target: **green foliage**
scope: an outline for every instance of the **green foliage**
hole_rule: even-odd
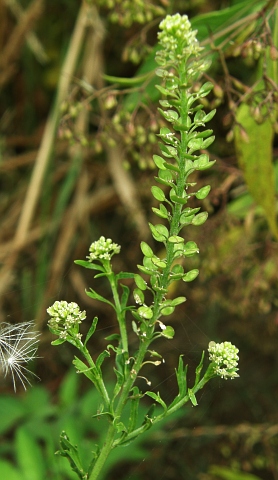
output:
[[[246,138],[241,135],[239,127],[235,130],[235,142],[239,164],[244,173],[244,175],[249,191],[254,199],[263,209],[271,231],[274,236],[278,239],[278,229],[276,217],[276,211],[274,207],[276,203],[275,186],[275,176],[272,155],[272,146],[274,135],[271,120],[266,120],[259,125],[250,114],[250,109],[248,105],[242,104],[238,109],[236,114],[237,120],[246,133]]]
[[[223,467],[217,466],[212,466],[209,470],[211,474],[213,474],[215,479],[216,478],[226,480],[260,480],[260,478],[252,474],[238,471]]]
[[[82,464],[88,465],[88,459],[91,455],[92,443],[92,437],[99,440],[103,435],[104,422],[101,418],[101,412],[93,418],[93,414],[99,410],[99,397],[97,392],[93,389],[80,395],[80,379],[72,369],[65,377],[60,387],[56,403],[52,403],[48,391],[43,387],[34,387],[21,398],[2,394],[0,398],[0,410],[6,414],[2,416],[1,427],[1,437],[6,440],[0,446],[0,477],[4,479],[19,480],[25,479],[44,480],[48,478],[55,480],[67,480],[76,478],[68,463],[58,456],[53,456],[58,447],[58,434],[62,427],[66,428],[74,443],[82,441],[82,448],[79,466],[82,470]],[[128,455],[129,462],[138,461],[148,457],[148,451],[142,444],[143,438],[141,437],[133,443],[131,449],[117,449],[111,455],[100,478],[104,478],[107,473],[116,465],[125,461]],[[139,405],[136,388],[134,390],[134,398],[138,420],[143,419],[147,411],[147,405]],[[65,437],[62,437],[62,447],[71,449],[71,458],[77,458],[76,448],[67,441]],[[159,428],[155,428],[144,436],[144,441],[150,440],[152,432]],[[128,422],[128,410],[125,414],[124,421]],[[186,413],[184,411],[176,414],[175,418]]]
[[[183,260],[200,253],[195,241],[186,241],[180,233],[186,225],[200,226],[207,220],[208,214],[186,205],[192,196],[203,200],[209,193],[210,185],[196,190],[196,182],[190,178],[194,172],[206,170],[214,165],[207,154],[199,152],[208,148],[214,141],[213,131],[205,125],[214,117],[215,110],[205,114],[201,101],[214,89],[212,82],[206,82],[197,89],[191,87],[208,65],[199,56],[201,49],[187,16],[169,15],[160,23],[159,40],[160,48],[157,52],[156,61],[159,66],[156,72],[163,82],[157,88],[164,98],[160,102],[159,112],[170,127],[162,126],[159,133],[161,156],[155,155],[154,160],[158,167],[158,176],[154,178],[160,186],[153,186],[151,190],[154,197],[160,203],[159,208],[152,211],[165,223],[149,224],[152,237],[158,242],[163,243],[166,255],[161,259],[145,241],[141,242],[144,263],[138,267],[145,277],[126,272],[114,273],[111,262],[113,255],[120,253],[120,246],[102,236],[90,246],[88,260],[76,262],[82,266],[96,271],[95,279],[106,278],[111,288],[113,301],[108,300],[91,288],[87,293],[89,297],[109,305],[116,314],[120,333],[107,339],[117,342],[116,346],[109,344],[96,360],[92,359],[86,344],[95,330],[97,320],[95,318],[83,345],[79,325],[86,316],[75,303],[57,302],[46,310],[51,317],[49,323],[50,331],[59,337],[54,344],[68,341],[76,347],[85,359],[86,364],[77,356],[73,362],[78,373],[83,373],[94,385],[100,394],[102,403],[98,416],[108,420],[106,437],[95,449],[86,468],[82,462],[78,448],[71,442],[69,432],[63,431],[60,438],[60,455],[67,457],[73,470],[80,479],[97,479],[104,468],[111,451],[122,445],[126,445],[189,402],[197,406],[196,394],[209,380],[217,375],[227,379],[237,377],[238,350],[228,342],[217,344],[212,341],[209,347],[210,362],[202,377],[204,353],[196,370],[194,385],[188,389],[186,377],[187,370],[180,359],[176,373],[179,392],[169,407],[158,393],[151,391],[141,392],[135,384],[137,378],[144,378],[149,387],[152,383],[140,373],[146,362],[158,367],[162,360],[152,360],[153,356],[160,358],[159,353],[149,350],[150,345],[160,337],[170,340],[174,337],[174,328],[163,323],[161,319],[172,314],[179,305],[186,301],[186,297],[167,298],[168,289],[171,283],[178,280],[191,281],[199,274],[197,269],[185,272],[182,265],[176,265],[177,259]],[[115,355],[115,371],[116,381],[112,394],[107,389],[102,368],[105,358],[110,357],[112,351]],[[137,422],[140,399],[145,395],[156,401],[141,421]],[[132,326],[138,342],[137,351],[131,351],[127,326],[127,315],[130,311],[134,318]],[[128,305],[130,288],[121,281],[135,278],[136,286],[133,296],[138,306]],[[151,294],[152,303],[145,303],[145,289]],[[128,425],[124,420],[124,413],[127,407],[130,411]],[[156,406],[163,410],[156,413]]]

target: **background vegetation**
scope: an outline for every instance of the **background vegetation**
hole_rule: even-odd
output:
[[[188,238],[197,242],[201,250],[198,264],[201,274],[193,283],[179,287],[188,300],[173,315],[176,333],[174,340],[161,342],[160,351],[166,361],[165,366],[149,370],[148,377],[164,399],[175,396],[174,372],[179,354],[183,354],[189,365],[194,365],[210,340],[231,341],[240,348],[240,378],[234,382],[214,381],[205,390],[196,408],[188,407],[161,430],[149,430],[144,438],[112,455],[105,474],[106,479],[147,479],[231,480],[278,479],[277,354],[278,305],[277,154],[277,68],[278,27],[277,0],[139,0],[127,1],[105,0],[86,1],[1,0],[0,6],[0,322],[19,322],[34,319],[42,334],[40,356],[33,368],[42,381],[14,396],[9,379],[1,379],[0,477],[11,480],[66,480],[75,478],[64,459],[54,456],[60,431],[65,428],[76,443],[83,443],[84,457],[102,430],[101,422],[91,418],[99,406],[96,394],[71,371],[72,352],[69,346],[50,347],[51,337],[46,328],[46,308],[56,300],[76,301],[92,317],[99,316],[99,329],[91,347],[96,356],[104,349],[103,338],[115,330],[116,325],[110,309],[89,299],[84,292],[92,280],[72,261],[86,257],[90,243],[103,235],[122,245],[121,255],[114,258],[115,269],[132,271],[141,260],[139,240],[151,240],[146,222],[152,221],[150,189],[154,172],[152,154],[157,153],[156,136],[162,121],[157,115],[157,98],[154,56],[158,23],[166,13],[188,14],[204,48],[204,55],[211,66],[204,76],[215,85],[207,106],[218,108],[212,127],[216,136],[210,155],[218,160],[212,170],[200,174],[200,181],[214,186],[203,207],[210,213],[208,222],[201,228],[188,227]],[[106,284],[99,281],[103,296],[107,296]]]

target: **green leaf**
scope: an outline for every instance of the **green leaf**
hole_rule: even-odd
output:
[[[175,265],[174,265],[171,271],[176,274],[182,274],[184,273],[184,269],[182,265],[178,264],[177,264]]]
[[[204,187],[203,187],[197,191],[196,196],[196,198],[201,199],[205,199],[209,193],[211,189],[211,186],[209,185]]]
[[[193,386],[196,386],[199,382],[201,372],[203,368],[203,365],[205,353],[203,350],[201,358],[199,365],[196,367],[195,374],[196,374],[195,377],[195,385]]]
[[[142,306],[137,309],[137,311],[140,317],[147,319],[151,319],[153,317],[153,313],[152,309],[146,306]]]
[[[155,86],[159,91],[161,93],[166,96],[169,96],[173,98],[178,98],[176,94],[168,89],[165,88],[160,86],[161,85],[155,85]]]
[[[172,300],[171,301],[171,306],[174,306],[175,307],[185,302],[186,301],[186,297],[181,296],[183,297],[178,297]]]
[[[13,397],[6,395],[1,394],[0,399],[0,412],[2,412],[0,426],[0,434],[3,434],[11,428],[18,422],[19,425],[21,420],[26,414],[26,407],[23,405],[22,400],[19,396],[17,397]]]
[[[161,157],[157,155],[153,155],[153,159],[155,164],[158,168],[162,170],[166,170],[166,168],[164,164],[165,164],[165,160]]]
[[[164,180],[164,181],[168,182],[169,185],[172,185],[173,177],[172,173],[167,169],[165,170],[159,170],[158,175],[160,180]]]
[[[214,465],[209,468],[209,473],[218,479],[229,480],[261,480],[261,478],[252,474],[245,472],[240,472],[240,471],[225,467],[219,466]]]
[[[132,394],[129,398],[130,404],[130,413],[128,425],[128,432],[132,432],[136,427],[138,416],[139,403],[141,398],[142,398],[142,395],[137,386],[132,387]]]
[[[136,288],[133,293],[133,297],[134,297],[136,303],[138,303],[143,304],[145,300],[144,294],[143,293],[141,289],[137,288]]]
[[[201,146],[202,148],[203,140],[199,138],[193,138],[188,142],[188,146],[190,153],[191,153],[197,150],[200,150]]]
[[[198,96],[203,97],[205,97],[214,87],[214,85],[210,82],[206,82],[206,83],[202,85],[202,86],[198,92]]]
[[[152,207],[152,211],[160,218],[168,219],[168,214],[161,210],[163,209],[159,208],[161,209],[158,209],[154,207]],[[159,206],[161,207],[161,205]]]
[[[198,405],[197,400],[194,393],[191,389],[188,388],[188,392],[189,398],[191,401],[193,406],[197,406]]]
[[[100,371],[101,366],[103,362],[105,359],[106,358],[110,357],[110,352],[108,350],[104,350],[98,357],[96,361],[96,366],[99,371]]]
[[[85,340],[84,345],[85,347],[87,343],[91,337],[94,333],[95,332],[98,321],[98,317],[94,317],[92,324],[87,334]]]
[[[186,243],[184,247],[184,252],[182,253],[186,256],[191,256],[195,254],[195,253],[199,253],[199,251],[198,247],[196,243],[192,241],[190,241]]]
[[[121,298],[121,308],[122,312],[126,309],[129,296],[130,290],[128,286],[126,285],[121,285],[123,292]]]
[[[102,272],[105,272],[105,270],[101,265],[95,264],[91,262],[82,260],[75,260],[74,263],[78,265],[83,266],[85,268],[96,270],[98,270]]]
[[[66,339],[59,339],[61,338],[57,339],[51,342],[51,345],[55,346],[60,345],[66,342]],[[52,330],[52,329],[49,330],[53,333],[55,333]]]
[[[45,463],[42,454],[42,452],[37,442],[34,438],[29,432],[25,426],[22,426],[17,429],[16,433],[15,444],[15,450],[17,462],[21,470],[22,480],[44,480],[45,476]]]
[[[155,393],[150,391],[147,391],[145,394],[153,399],[163,407],[164,413],[168,412],[167,411],[167,406],[166,404],[160,396],[159,392]]]
[[[124,382],[125,378],[122,372],[115,368],[114,367],[114,371],[116,375],[117,379],[116,385],[115,385],[113,393],[113,398],[114,400],[120,391]]]
[[[192,220],[191,224],[196,226],[200,226],[200,225],[204,224],[208,217],[208,213],[206,212],[202,212],[198,214],[192,219]]]
[[[184,238],[177,235],[173,235],[168,238],[168,241],[171,243],[178,243],[176,244],[184,243]]]
[[[205,123],[210,121],[214,116],[216,113],[216,109],[213,110],[209,113],[203,117],[202,121]]]
[[[184,366],[182,355],[180,355],[179,360],[178,369],[176,370],[176,374],[179,390],[179,394],[182,399],[186,394],[187,392],[187,376],[186,378],[188,365]]]
[[[110,341],[117,341],[119,343],[121,339],[121,338],[120,334],[117,334],[115,333],[110,335],[106,337],[105,336],[105,340]]]
[[[2,479],[5,480],[22,480],[22,473],[9,463],[8,461],[4,460],[0,460],[0,474]]]
[[[155,256],[151,258],[152,263],[157,267],[163,269],[165,269],[167,265],[166,262],[158,258],[158,257]]]
[[[248,136],[248,141],[244,140],[240,133],[240,128],[236,127],[234,131],[235,135],[235,144],[239,165],[243,172],[248,189],[253,198],[263,209],[272,234],[278,239],[278,229],[276,217],[276,210],[274,207],[276,202],[275,191],[275,179],[274,168],[272,160],[273,126],[268,118],[261,124],[257,124],[250,113],[249,106],[243,103],[238,109],[236,115],[236,120],[245,130]]]
[[[155,199],[159,201],[164,201],[165,199],[165,195],[161,188],[160,188],[156,186],[152,186],[151,189],[151,191]]]
[[[174,192],[173,189],[170,193],[170,197],[172,202],[177,203],[183,205],[185,205],[188,201],[188,196],[184,197],[177,196]]]
[[[197,170],[205,170],[209,168],[214,165],[215,161],[209,161],[209,156],[206,154],[202,154],[195,160],[194,161],[194,168]]]
[[[154,239],[158,241],[162,242],[166,241],[169,236],[169,232],[167,228],[164,225],[158,224],[155,226],[150,223],[149,224],[150,228]]]
[[[146,242],[142,241],[140,245],[142,253],[148,258],[151,258],[154,254],[152,249],[151,248]]]
[[[162,336],[168,339],[172,339],[174,336],[175,332],[173,328],[174,327],[172,327],[168,325],[163,331],[162,329],[161,336]],[[163,312],[164,315],[168,315],[166,314]],[[171,308],[169,307],[168,307],[169,309]],[[173,310],[174,312],[174,309]]]
[[[77,373],[82,373],[93,383],[95,383],[96,379],[96,377],[95,373],[92,368],[90,368],[83,362],[77,357],[75,357],[72,363],[75,367],[77,371]]]
[[[179,168],[176,166],[170,163],[165,162],[165,165],[168,170],[171,170],[178,173],[179,172]]]
[[[180,224],[185,225],[187,225],[191,223],[193,218],[194,218],[195,214],[199,212],[200,211],[200,207],[198,208],[193,209],[191,208],[185,208],[183,212],[180,217]]]
[[[134,273],[128,272],[121,272],[115,275],[115,277],[116,281],[124,279],[134,278]]]
[[[212,137],[206,138],[206,139],[202,141],[202,145],[201,147],[202,149],[206,149],[214,142],[215,138],[215,136],[210,136]]]
[[[194,269],[190,271],[185,274],[182,278],[183,281],[186,282],[190,282],[194,280],[198,275],[199,274],[199,270],[198,269]]]
[[[66,432],[63,431],[60,436],[60,450],[58,453],[62,456],[66,457],[69,461],[72,469],[78,476],[81,480],[85,478],[85,472],[82,466],[78,452],[77,447],[70,442],[69,438],[66,433]]]
[[[140,275],[136,274],[134,277],[135,282],[138,288],[144,291],[145,289],[146,291],[147,285],[145,281]]]
[[[202,138],[202,139],[206,138],[212,134],[213,132],[214,131],[210,129],[208,130],[207,130],[197,133],[195,138]],[[214,136],[213,138],[215,138]]]
[[[67,408],[74,404],[75,401],[77,401],[78,397],[79,377],[74,369],[70,369],[63,379],[59,389],[59,401],[63,408]]]
[[[90,287],[90,291],[87,291],[86,289],[86,293],[89,297],[108,304],[114,309],[115,309],[115,306],[109,301],[104,297],[103,297],[96,292],[92,289]]]

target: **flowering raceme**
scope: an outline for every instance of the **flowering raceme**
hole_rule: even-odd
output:
[[[209,344],[208,353],[209,351],[209,359],[214,366],[214,373],[222,378],[226,379],[231,378],[235,378],[239,376],[237,372],[238,370],[237,366],[239,358],[238,355],[238,349],[233,345],[229,342],[216,343],[212,341]]]
[[[111,239],[107,238],[106,240],[104,236],[101,236],[99,240],[92,243],[89,250],[90,254],[87,258],[88,258],[89,261],[98,260],[109,260],[109,262],[114,254],[118,254],[120,251],[120,247],[117,243],[113,243]]]
[[[26,391],[26,384],[30,384],[28,377],[29,374],[36,376],[36,375],[24,366],[26,364],[36,358],[36,353],[37,351],[40,333],[34,330],[34,326],[33,322],[24,322],[24,323],[12,325],[8,323],[2,323],[0,326],[0,372],[6,377],[9,373],[12,377],[14,389],[16,392],[16,376],[19,380]]]
[[[73,341],[77,339],[81,340],[81,335],[79,332],[79,325],[86,317],[86,311],[81,311],[79,306],[74,302],[69,303],[65,301],[56,301],[52,306],[47,309],[47,312],[51,317],[48,323],[50,330],[53,334],[58,335],[60,339],[65,340],[69,340],[71,337]]]

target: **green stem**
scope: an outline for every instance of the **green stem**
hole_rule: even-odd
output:
[[[167,410],[167,412],[157,416],[152,419],[152,425],[154,425],[163,419],[167,417],[175,412],[185,405],[189,400],[189,396],[187,393],[181,400]],[[125,442],[131,441],[141,434],[145,431],[144,424],[128,434],[125,438]],[[205,374],[203,378],[191,389],[194,394],[204,387],[204,385],[213,377]],[[120,444],[121,440],[119,439],[113,442],[113,449]]]
[[[94,466],[94,467],[89,478],[89,480],[96,480],[101,472],[102,468],[105,463],[108,456],[112,448],[113,443],[115,434],[115,428],[113,424],[114,423],[111,423],[108,429],[104,444]]]
[[[123,386],[121,395],[119,399],[117,407],[114,414],[115,419],[119,419],[121,416],[124,407],[128,398],[130,390],[137,377],[138,373],[140,369],[147,350],[151,341],[147,341],[145,342],[141,342],[136,360],[132,370],[134,372],[129,375],[126,381]],[[111,423],[108,429],[104,444],[92,470],[89,480],[96,480],[109,454],[115,445],[115,441],[114,441],[117,431],[113,423]]]
[[[180,151],[179,160],[179,172],[177,178],[177,195],[182,197],[186,184],[186,171],[185,167],[186,161],[185,155],[187,152],[187,145],[188,141],[187,136],[187,132],[181,131]],[[174,258],[174,244],[167,241],[166,246],[166,267],[163,272],[161,283],[161,287],[166,290],[169,284],[169,277],[170,271]],[[179,234],[180,228],[180,217],[183,205],[176,203],[174,209],[170,227],[170,236]],[[181,90],[180,96],[181,100],[180,112],[181,116],[181,123],[186,125],[188,114],[188,104],[187,95],[185,90]],[[159,308],[164,294],[159,292],[155,295],[154,306],[153,325],[159,316]],[[181,72],[181,83],[185,83],[186,79],[185,61],[184,63],[184,71]]]
[[[125,317],[124,313],[123,313],[121,305],[117,288],[117,283],[115,280],[115,276],[113,272],[111,270],[111,274],[107,277],[110,283],[114,301],[116,309],[118,324],[119,322],[120,336],[121,334],[122,349],[126,352],[128,352],[128,339],[126,326]]]
[[[92,359],[90,354],[86,347],[85,348],[83,344],[80,348],[81,351],[88,363],[90,368],[91,368],[95,377],[95,381],[94,383],[97,389],[101,395],[105,403],[105,405],[109,410],[110,406],[110,399],[104,383],[102,378],[99,374],[96,366],[93,360]]]

